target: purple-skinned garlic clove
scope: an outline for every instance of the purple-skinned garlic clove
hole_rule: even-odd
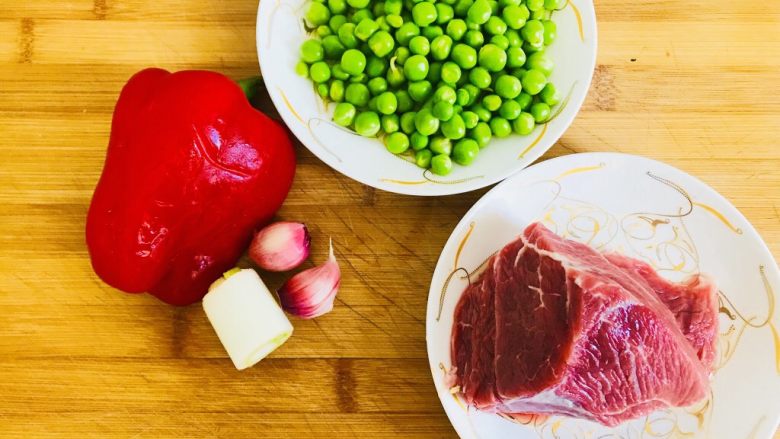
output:
[[[297,267],[309,257],[311,238],[305,225],[297,222],[276,222],[265,227],[256,234],[249,248],[249,257],[263,270],[278,272],[290,270]]]
[[[331,311],[333,307],[334,300],[339,288],[341,275],[339,266],[335,258],[331,241],[328,260],[322,265],[305,270],[295,275],[286,282],[278,291],[281,303],[284,310],[291,314],[304,319],[315,318]]]

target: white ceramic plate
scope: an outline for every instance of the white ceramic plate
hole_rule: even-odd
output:
[[[457,225],[442,252],[432,279],[427,311],[427,346],[430,365],[438,395],[456,431],[464,438],[592,438],[615,439],[682,438],[745,439],[771,438],[777,428],[780,411],[780,314],[776,305],[780,291],[780,276],[776,262],[758,234],[736,208],[704,183],[668,165],[636,156],[608,153],[574,154],[536,164],[497,186],[481,198]],[[471,272],[497,250],[521,233],[525,226],[539,219],[559,235],[585,242],[599,249],[612,249],[653,264],[666,277],[676,281],[700,270],[714,276],[721,292],[720,333],[718,343],[717,370],[713,378],[711,397],[694,407],[665,410],[611,429],[586,421],[560,417],[511,420],[469,409],[443,384],[444,371],[450,367],[450,340],[454,308],[467,282],[456,270],[463,268]]]
[[[592,0],[573,0],[563,9],[554,13],[552,18],[558,26],[557,40],[546,50],[557,66],[551,79],[565,99],[552,110],[556,117],[527,136],[513,135],[503,139],[495,139],[483,150],[473,164],[467,167],[456,166],[452,173],[445,177],[438,177],[419,168],[411,162],[387,152],[381,140],[364,138],[337,126],[331,120],[334,103],[328,109],[316,94],[310,81],[295,74],[294,68],[299,59],[299,46],[307,38],[302,19],[310,0],[265,0],[260,2],[257,25],[257,48],[262,71],[270,96],[285,122],[304,145],[328,165],[347,176],[368,185],[391,192],[415,195],[442,195],[466,192],[490,185],[529,165],[553,145],[570,125],[581,106],[590,84],[595,64],[597,34],[595,14]]]

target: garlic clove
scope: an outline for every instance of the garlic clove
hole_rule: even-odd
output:
[[[286,271],[295,268],[308,258],[310,250],[310,235],[305,225],[297,222],[276,222],[265,227],[256,234],[249,248],[249,257],[261,268],[268,271]]]
[[[339,266],[335,258],[331,241],[328,260],[322,265],[302,271],[291,278],[278,290],[280,300],[285,311],[300,318],[309,319],[320,316],[332,310],[334,301],[340,285],[341,274]]]

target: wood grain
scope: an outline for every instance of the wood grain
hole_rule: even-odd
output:
[[[3,2],[0,13],[0,307],[0,437],[451,437],[455,436],[436,398],[425,354],[424,321],[428,282],[440,250],[456,222],[485,191],[440,198],[412,198],[376,191],[339,175],[298,145],[299,166],[295,186],[279,217],[309,220],[315,243],[313,262],[323,260],[326,250],[322,244],[332,235],[345,277],[335,312],[315,321],[295,321],[295,337],[259,366],[239,374],[233,369],[199,306],[172,309],[147,296],[122,295],[101,283],[92,273],[83,240],[84,217],[104,156],[112,109],[119,90],[130,75],[145,66],[215,69],[237,78],[257,72],[254,38],[256,0],[28,0]],[[661,159],[702,179],[732,201],[759,230],[775,256],[780,255],[780,101],[780,2],[713,0],[602,0],[596,5],[599,22],[599,58],[592,89],[579,117],[545,158],[585,151],[619,151]],[[282,276],[268,276],[272,288],[283,282]]]

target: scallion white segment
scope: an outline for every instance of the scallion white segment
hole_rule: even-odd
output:
[[[208,318],[236,368],[242,370],[254,365],[286,341],[292,335],[293,327],[273,296],[255,271],[251,269],[245,269],[216,281],[203,299],[203,307]]]

